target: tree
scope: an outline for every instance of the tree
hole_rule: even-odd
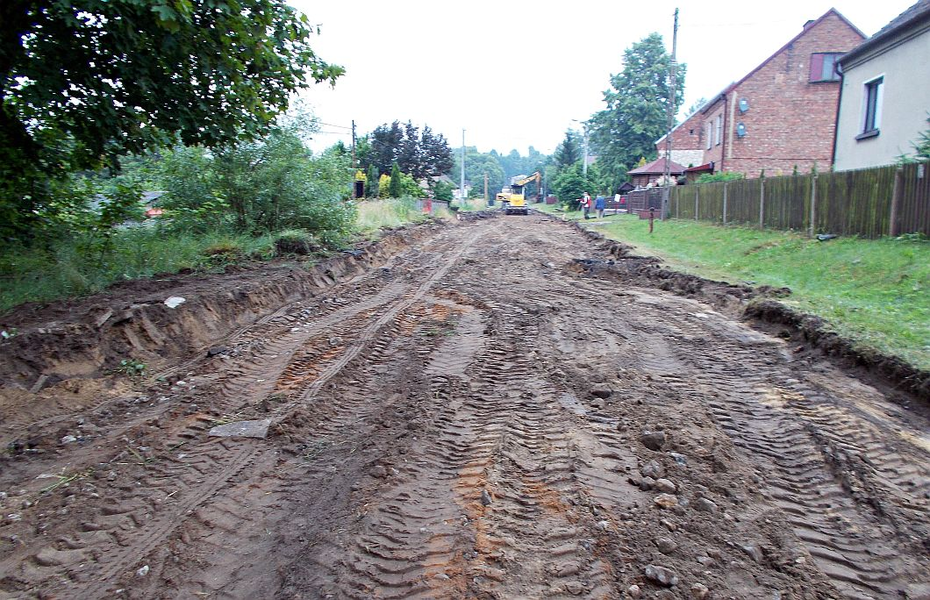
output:
[[[289,97],[312,80],[334,82],[345,71],[318,58],[307,42],[316,29],[283,0],[239,0],[235,3],[200,0],[109,0],[46,0],[42,2],[6,1],[0,7],[0,208],[8,233],[22,237],[53,198],[54,181],[77,169],[96,168],[105,163],[117,167],[119,154],[137,153],[172,141],[176,137],[186,144],[216,147],[241,138],[254,139],[287,107]]]
[[[553,188],[561,204],[572,210],[578,210],[578,200],[583,194],[586,191],[590,192],[592,188],[591,184],[585,178],[576,165],[562,171],[556,178],[553,184]]]
[[[398,164],[396,162],[392,164],[389,188],[389,197],[394,198],[399,198],[402,194],[402,187],[401,172]]]
[[[610,78],[611,89],[603,93],[607,107],[592,116],[590,139],[595,149],[603,173],[611,178],[611,188],[625,180],[626,173],[640,156],[652,157],[656,155],[654,142],[667,132],[667,110],[670,100],[669,72],[671,59],[665,49],[661,35],[654,32],[624,51],[624,70]],[[686,66],[678,65],[675,103],[672,113],[676,114],[682,103]]]
[[[377,168],[373,165],[369,165],[365,187],[365,194],[366,198],[376,198],[378,195],[378,184],[379,174]]]
[[[583,153],[582,142],[580,134],[576,131],[570,129],[566,131],[565,138],[556,149],[553,155],[553,159],[555,163],[560,169],[572,166],[583,159]]]
[[[424,126],[422,133],[410,122],[402,126],[397,120],[390,125],[385,124],[376,128],[370,135],[370,150],[362,160],[363,165],[374,164],[382,174],[388,172],[396,161],[402,172],[407,173],[417,180],[438,176],[448,171],[452,166],[452,153],[443,135],[435,135],[428,126]]]

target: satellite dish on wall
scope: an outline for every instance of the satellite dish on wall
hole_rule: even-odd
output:
[[[749,105],[748,101],[744,98],[741,98],[738,103],[738,107],[741,113],[746,113],[749,109]]]
[[[742,138],[746,135],[747,131],[745,125],[741,122],[737,124],[736,129],[737,137]]]

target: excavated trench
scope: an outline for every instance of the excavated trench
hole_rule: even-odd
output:
[[[662,270],[652,260],[633,257],[625,247],[552,219],[532,214],[399,230],[353,253],[308,267],[255,268],[204,280],[181,276],[112,290],[99,298],[20,312],[6,318],[22,332],[3,347],[0,437],[8,449],[0,464],[0,598],[58,597],[395,598],[930,598],[930,423],[918,399],[926,388],[892,390],[893,369],[865,375],[802,343],[815,338],[786,316],[762,332],[739,319],[749,299],[786,293],[710,282]],[[268,423],[267,438],[215,437],[211,428],[244,420]],[[128,357],[150,365],[147,377],[132,378],[108,371]],[[163,303],[170,295],[186,299],[173,310]]]

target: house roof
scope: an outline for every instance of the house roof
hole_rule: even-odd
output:
[[[641,167],[628,171],[628,175],[647,175],[658,174],[663,175],[665,172],[665,158],[659,158]],[[683,174],[685,167],[673,161],[669,161],[670,174],[675,175]]]
[[[807,21],[800,32],[765,60],[739,80],[730,84],[721,92],[717,94],[707,101],[697,112],[705,114],[718,102],[764,67],[775,58],[787,49],[812,28],[832,14],[837,17],[845,23],[865,40],[867,36],[840,13],[835,8],[831,8],[816,20]],[[671,130],[674,131],[686,123],[687,119]],[[665,139],[665,135],[655,142],[657,144]],[[919,4],[930,2],[930,0],[920,0]],[[689,115],[689,118],[694,115]]]
[[[846,63],[869,52],[886,41],[891,39],[904,30],[925,20],[930,21],[930,0],[920,0],[914,4],[891,21],[875,34],[839,59],[840,64]]]
[[[686,168],[684,172],[688,173],[709,172],[713,172],[715,168],[715,165],[713,161],[700,165]]]

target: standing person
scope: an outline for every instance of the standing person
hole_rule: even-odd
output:
[[[606,200],[603,195],[599,194],[596,198],[595,203],[595,208],[597,211],[598,219],[603,219],[606,204]]]
[[[614,201],[616,206],[616,209],[615,214],[619,214],[620,210],[621,200],[621,195],[619,191],[618,190],[614,197]]]
[[[591,206],[591,198],[589,194],[585,191],[581,200],[581,206],[585,220],[589,219],[589,214]]]

